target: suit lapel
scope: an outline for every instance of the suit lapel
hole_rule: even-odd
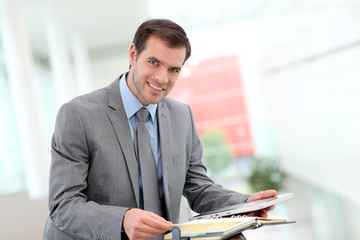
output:
[[[111,122],[122,150],[128,169],[132,184],[133,190],[134,191],[137,204],[139,207],[139,193],[138,172],[132,140],[127,117],[125,112],[120,94],[119,85],[119,81],[121,77],[116,80],[107,88],[109,92],[109,104],[110,110],[108,116]]]
[[[171,205],[171,200],[169,192],[169,182],[171,174],[170,171],[172,151],[171,148],[171,128],[168,109],[164,105],[161,101],[158,106],[158,123],[160,142],[162,160],[163,180],[163,184],[166,203],[166,208],[170,218],[170,220],[175,218],[173,211],[170,211],[174,208]]]

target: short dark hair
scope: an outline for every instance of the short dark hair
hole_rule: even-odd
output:
[[[191,53],[191,46],[188,38],[183,28],[177,24],[170,20],[166,19],[152,19],[144,22],[139,26],[136,32],[133,40],[133,44],[135,45],[138,56],[145,49],[147,40],[153,36],[158,38],[166,43],[170,48],[185,47],[186,49],[186,54],[184,62],[190,57]]]

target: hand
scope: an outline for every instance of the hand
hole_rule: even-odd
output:
[[[140,209],[133,208],[127,211],[124,216],[123,223],[123,228],[130,240],[141,239],[151,239],[155,237],[155,235],[160,234],[172,229],[172,223],[159,216],[152,212],[147,211]]]
[[[268,190],[264,191],[258,192],[252,195],[248,198],[247,202],[258,200],[275,196],[277,193],[277,191],[275,190]],[[245,214],[248,216],[256,216],[260,217],[267,218],[268,216],[267,212],[273,209],[274,209],[275,206],[273,205],[268,207],[257,211],[252,212]]]

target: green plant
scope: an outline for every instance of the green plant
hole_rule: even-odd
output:
[[[286,175],[280,168],[279,160],[275,158],[263,158],[255,157],[253,160],[252,171],[248,178],[248,182],[253,191],[257,192],[269,189],[274,189],[280,192],[283,187],[283,183]]]
[[[230,165],[233,159],[232,151],[230,147],[226,142],[225,138],[221,130],[222,129],[215,129],[209,130],[204,132],[202,136],[202,143],[204,151],[204,162],[208,169],[213,173],[219,173],[223,170]]]

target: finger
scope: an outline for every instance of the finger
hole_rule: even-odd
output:
[[[277,193],[277,191],[275,190],[268,190],[264,191],[261,191],[256,194],[257,198],[260,199],[272,197],[276,195]]]
[[[262,191],[262,198],[265,198],[272,197],[276,195],[277,195],[277,191],[275,190],[265,190],[267,191]]]
[[[275,206],[273,205],[271,206],[270,206],[266,208],[260,210],[247,213],[245,214],[249,217],[253,217],[256,216],[264,218],[267,218],[268,216],[268,211],[273,210]]]
[[[135,225],[134,228],[130,229],[125,229],[125,231],[130,240],[137,239],[151,239],[155,237],[156,233],[156,231],[154,231],[154,229],[144,224],[139,224],[141,225]]]
[[[270,206],[266,208],[261,210],[261,212],[259,214],[260,218],[261,217],[267,218],[268,216],[268,212],[274,209],[275,207],[275,205],[271,205],[273,206]]]
[[[155,221],[157,223],[163,224],[168,226],[172,224],[172,222],[168,221],[162,217],[154,213],[150,212],[150,215],[153,221]]]
[[[258,199],[262,199],[264,195],[264,191],[262,191],[255,193],[254,196],[256,200]]]
[[[157,231],[158,233],[162,233],[167,231],[171,229],[172,225],[172,223],[157,215],[151,212],[149,212],[148,218],[145,223],[146,224],[150,227]]]
[[[268,216],[267,211],[264,209],[257,211],[255,215],[256,216],[263,218],[267,218]]]
[[[262,211],[259,213],[259,217],[266,218],[268,217],[267,211]]]
[[[161,234],[163,232],[160,232],[152,227],[145,225],[138,233],[137,231],[137,235],[136,238],[151,239],[153,239],[157,234]]]
[[[162,233],[166,231],[171,228],[171,222],[167,221],[161,217],[151,212],[139,209],[132,209],[127,211],[124,217],[123,224],[124,229],[126,233],[131,239],[135,239],[140,238],[149,239],[154,238],[155,235]]]
[[[265,191],[261,191],[254,194],[250,196],[248,200],[247,201],[247,202],[257,200],[266,198],[275,196],[277,193],[277,191],[275,190],[267,190]]]
[[[161,229],[158,224],[154,224],[154,221],[158,221],[159,220],[155,220],[150,217],[147,217],[143,219],[142,224],[135,228],[133,233],[133,237],[136,239],[152,239],[158,234],[164,233],[166,230]]]
[[[151,217],[159,221],[166,223],[170,223],[170,224],[172,223],[168,221],[162,217],[152,212],[148,212]]]

